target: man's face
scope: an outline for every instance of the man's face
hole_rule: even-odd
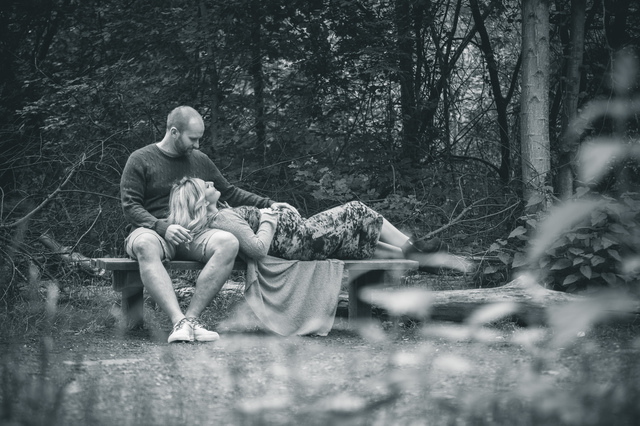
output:
[[[198,119],[192,119],[182,133],[173,127],[171,130],[175,138],[174,147],[176,152],[180,155],[190,155],[194,149],[199,149],[199,143],[204,133],[204,123]]]

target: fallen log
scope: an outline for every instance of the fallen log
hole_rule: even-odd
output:
[[[501,287],[474,289],[434,291],[430,314],[431,320],[460,322],[464,321],[477,309],[492,303],[503,303],[508,302],[517,304],[517,309],[513,316],[515,320],[528,324],[546,324],[546,310],[551,307],[572,302],[584,300],[584,296],[547,289],[537,284],[528,282],[523,278],[518,278]]]
[[[63,246],[52,238],[52,237],[46,234],[42,234],[38,239],[43,246],[51,251],[61,259],[65,263],[71,266],[75,266],[80,270],[94,276],[103,276],[105,272],[97,268],[93,268],[91,265],[91,259],[77,252],[72,252],[70,247]]]
[[[510,314],[506,317],[526,325],[547,325],[550,320],[549,316],[550,310],[574,304],[577,310],[597,310],[601,318],[608,319],[613,318],[627,320],[636,318],[640,313],[640,300],[604,292],[598,296],[573,294],[547,289],[524,276],[499,287],[490,288],[434,291],[407,288],[397,291],[389,289],[370,289],[362,292],[361,297],[367,302],[387,310],[392,315],[398,315],[438,321],[467,322],[478,309],[493,304],[510,305]],[[418,312],[418,316],[410,314]]]

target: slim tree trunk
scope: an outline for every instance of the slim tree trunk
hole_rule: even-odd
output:
[[[213,149],[217,146],[221,139],[220,132],[220,107],[221,93],[219,75],[216,60],[216,47],[214,42],[210,40],[205,40],[207,55],[206,65],[203,77],[204,83],[211,93],[210,106],[210,123],[208,127],[211,135],[212,145],[211,150],[208,154],[213,154]],[[201,0],[199,4],[201,17],[201,25],[202,31],[211,26],[210,17],[205,1]]]
[[[252,18],[251,29],[251,61],[249,71],[253,81],[255,122],[256,142],[256,147],[261,150],[266,161],[266,128],[264,106],[264,76],[262,62],[261,31],[263,12],[262,5],[260,0],[255,0],[252,2],[251,13]]]
[[[507,113],[508,101],[502,94],[498,71],[498,67],[488,33],[484,24],[484,19],[481,14],[477,0],[470,0],[470,4],[475,25],[480,36],[481,42],[480,46],[486,61],[490,79],[493,94],[496,106],[497,120],[500,141],[501,163],[499,170],[500,179],[504,185],[508,184],[511,174],[511,153],[510,140],[508,130],[508,117]]]
[[[536,193],[543,192],[549,176],[550,166],[549,108],[549,8],[547,0],[523,0],[523,30],[522,51],[523,59],[521,105],[521,141],[523,193],[526,200]]]
[[[395,8],[398,50],[398,77],[400,85],[401,106],[403,129],[403,150],[406,157],[417,160],[419,155],[418,148],[416,106],[414,76],[414,67],[413,58],[414,50],[413,41],[411,35],[411,9],[409,0],[396,0]]]
[[[573,195],[574,175],[572,164],[579,141],[574,132],[567,132],[568,124],[577,117],[578,105],[578,97],[580,88],[581,68],[583,59],[584,41],[584,29],[586,14],[586,0],[571,0],[571,31],[568,49],[563,107],[562,134],[566,135],[560,140],[561,145],[556,189],[561,199],[565,200]]]

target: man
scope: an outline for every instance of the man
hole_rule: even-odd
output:
[[[204,123],[200,114],[192,107],[182,106],[174,109],[168,116],[166,132],[162,141],[142,147],[131,154],[124,168],[121,180],[121,200],[125,218],[133,228],[125,242],[127,254],[139,262],[141,280],[148,292],[164,312],[168,314],[174,326],[167,342],[194,341],[213,341],[219,339],[218,334],[205,328],[198,318],[226,281],[232,269],[238,250],[238,241],[232,234],[219,230],[208,230],[196,236],[191,236],[187,228],[167,222],[169,196],[173,184],[184,176],[198,177],[206,181],[212,181],[221,194],[220,200],[228,202],[231,206],[248,205],[263,207],[296,209],[286,203],[279,203],[233,186],[225,179],[210,158],[198,150],[204,131]],[[161,261],[175,258],[206,263],[197,279],[195,292],[185,313],[181,311],[169,276]]]

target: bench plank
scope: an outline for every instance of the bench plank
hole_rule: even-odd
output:
[[[415,270],[418,266],[418,262],[410,260],[398,259],[368,259],[366,260],[344,260],[344,267],[348,270],[358,271],[381,270]],[[107,270],[121,270],[130,271],[139,270],[139,266],[136,260],[125,258],[95,258],[91,260],[91,266],[95,268]],[[167,269],[188,270],[198,270],[203,268],[205,264],[195,261],[190,261],[175,260],[163,263]],[[244,262],[237,260],[234,269],[243,269],[245,266]]]
[[[396,259],[370,259],[366,260],[343,260],[345,270],[349,271],[349,322],[371,317],[371,306],[357,296],[363,287],[385,283],[385,272],[390,271],[396,272],[392,280],[396,281],[397,273],[418,270],[418,262],[410,260]],[[113,272],[112,279],[113,290],[121,292],[122,299],[121,306],[129,327],[140,327],[143,323],[143,285],[139,275],[134,272],[139,270],[138,262],[132,259],[124,258],[95,258],[90,260],[93,268],[108,270]],[[165,268],[173,270],[201,270],[205,265],[199,262],[174,260],[169,262],[163,262]],[[238,258],[233,266],[235,270],[246,270],[246,264]]]

